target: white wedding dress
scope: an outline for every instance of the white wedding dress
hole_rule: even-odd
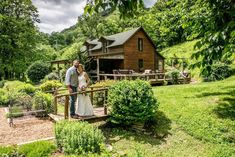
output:
[[[74,112],[80,116],[90,116],[94,115],[92,104],[90,98],[88,94],[78,94],[77,97],[76,108],[76,112]],[[87,84],[86,79],[84,75],[85,75],[84,71],[82,74],[78,76],[79,84],[78,90],[81,91],[81,89],[83,86],[87,87]]]

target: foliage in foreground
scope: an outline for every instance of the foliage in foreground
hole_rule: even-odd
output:
[[[0,147],[0,156],[7,157],[24,157],[22,156],[31,157],[47,157],[51,155],[51,153],[55,151],[56,147],[52,142],[44,141],[40,141],[42,142],[38,142],[22,145],[23,146],[13,147]]]
[[[144,81],[138,80],[134,81],[130,81],[124,80],[126,81],[121,81],[117,83],[110,87],[110,89],[108,93],[108,104],[110,105],[111,109],[110,116],[109,120],[113,123],[123,125],[131,125],[135,123],[139,123],[148,121],[149,120],[153,117],[154,117],[157,109],[157,99],[154,97],[152,89],[149,83]]]
[[[100,153],[102,148],[104,145],[104,137],[102,133],[98,128],[93,125],[89,124],[86,122],[78,122],[66,121],[62,121],[57,123],[56,124],[55,129],[56,143],[58,148],[62,150],[67,154],[73,154],[77,155],[85,153]]]

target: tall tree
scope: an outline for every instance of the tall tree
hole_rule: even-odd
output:
[[[23,73],[29,64],[33,59],[34,55],[31,50],[35,47],[36,41],[37,31],[34,23],[39,22],[37,10],[32,4],[31,0],[1,0],[0,7],[0,65],[0,69],[5,79],[15,77],[19,77],[20,74]]]
[[[206,31],[205,30],[204,27],[201,27],[201,31],[205,31],[205,35],[202,40],[197,43],[195,47],[201,48],[201,50],[194,54],[192,57],[197,59],[200,58],[202,60],[196,63],[191,67],[199,67],[202,69],[201,74],[205,76],[211,75],[210,74],[212,70],[212,66],[218,62],[231,63],[230,59],[233,53],[234,55],[235,51],[235,1],[229,0],[222,0],[218,1],[210,0],[206,0],[206,1],[209,6],[211,10],[211,16],[208,20],[210,25],[210,29]]]
[[[144,6],[143,0],[87,0],[87,4],[85,8],[85,13],[90,13],[90,14],[94,12],[112,12],[117,9],[118,9],[121,14],[121,17],[130,17],[134,16],[137,12],[139,8],[143,8]]]

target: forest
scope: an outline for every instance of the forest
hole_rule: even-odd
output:
[[[224,0],[220,2],[214,2],[209,0],[205,2],[200,0],[195,1],[187,0],[166,0],[159,0],[152,8],[139,7],[133,11],[133,16],[119,9],[115,10],[111,8],[90,14],[85,11],[90,9],[86,6],[84,14],[78,17],[77,24],[60,32],[54,32],[47,34],[40,32],[34,23],[40,22],[39,16],[36,7],[30,2],[26,1],[23,3],[17,0],[12,2],[5,0],[1,4],[0,18],[1,22],[0,28],[1,34],[1,52],[0,65],[1,63],[0,75],[2,79],[25,79],[25,73],[29,65],[38,60],[45,61],[64,59],[70,59],[79,58],[84,64],[89,61],[86,54],[79,53],[85,40],[97,38],[101,36],[109,35],[141,26],[145,28],[157,47],[157,51],[160,52],[166,48],[183,42],[197,40],[192,53],[189,57],[194,58],[194,62],[189,65],[190,69],[198,67],[203,77],[208,77],[212,71],[219,67],[225,67],[232,64],[234,57],[234,44],[235,40],[234,23],[234,2],[228,0]],[[168,54],[165,56],[167,59]]]

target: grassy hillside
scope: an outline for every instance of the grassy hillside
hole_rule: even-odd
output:
[[[160,52],[163,55],[168,58],[170,57],[174,57],[175,54],[177,57],[181,57],[190,58],[192,53],[196,52],[195,51],[194,46],[198,40],[194,40],[192,41],[188,41],[174,46],[167,48]]]
[[[194,62],[195,61],[190,59],[190,58],[193,53],[197,51],[194,48],[194,46],[198,40],[192,40],[194,41],[190,41],[179,44],[171,47],[167,48],[160,52],[164,57],[168,58],[167,61],[165,61],[169,64],[170,64],[170,60],[168,60],[168,59],[172,57],[187,58],[188,65]],[[200,79],[199,75],[200,71],[197,67],[196,69],[190,70],[192,75],[196,80],[200,80]],[[166,68],[168,68],[170,67],[166,65]]]

